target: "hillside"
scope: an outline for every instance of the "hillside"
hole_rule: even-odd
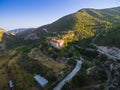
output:
[[[120,82],[119,78],[120,70],[119,72],[120,66],[120,60],[118,59],[110,58],[113,57],[104,52],[98,48],[98,46],[115,47],[120,48],[120,7],[114,7],[116,8],[100,9],[84,8],[72,14],[63,17],[53,23],[36,28],[32,28],[28,30],[16,30],[12,32],[20,32],[14,36],[10,33],[0,29],[0,41],[2,41],[0,45],[5,45],[5,53],[3,53],[4,50],[0,50],[0,81],[1,85],[0,86],[0,90],[8,90],[8,80],[14,80],[16,90],[52,90],[60,82],[72,71],[76,64],[76,60],[81,60],[83,63],[81,68],[75,76],[75,77],[65,84],[62,90],[70,90],[71,88],[75,90],[111,90],[112,87],[115,90],[120,90]],[[38,74],[46,78],[50,82],[42,89],[35,80],[34,77],[35,74]],[[56,48],[49,43],[51,38],[64,39],[65,43],[63,48]]]
[[[116,47],[120,48],[120,26],[118,26],[113,28],[107,32],[102,32],[99,36],[95,41],[96,44],[101,46],[102,45],[103,46]]]
[[[35,28],[20,28],[16,29],[7,31],[15,34],[15,35],[18,34],[22,34],[28,31],[29,30],[33,30]]]
[[[14,43],[15,39],[15,37],[13,33],[9,32],[8,32],[5,30],[4,29],[0,29],[0,50],[7,50],[7,48],[11,43]],[[10,41],[10,44],[9,43]]]
[[[65,16],[50,24],[42,26],[31,31],[27,31],[27,32],[20,35],[20,37],[21,37],[26,40],[32,39],[36,40],[37,39],[43,40],[42,39],[48,36],[56,36],[57,34],[64,35],[68,34],[68,31],[72,31],[74,35],[73,40],[71,41],[76,41],[85,39],[86,38],[92,37],[93,36],[97,33],[98,33],[102,30],[108,30],[114,26],[119,25],[120,17],[120,7],[117,7],[113,8],[103,9],[99,9],[85,8],[80,10],[72,14]],[[47,32],[43,29],[45,29],[49,32]],[[72,38],[68,38],[66,39],[70,39]]]
[[[3,35],[5,31],[4,29],[0,29],[0,42],[2,42],[3,36]]]
[[[91,29],[98,30],[102,28],[107,28],[107,25],[109,28],[109,25],[115,24],[117,23],[118,24],[120,19],[120,15],[119,10],[120,12],[120,7],[115,7],[117,8],[104,9],[100,10],[94,9],[82,9],[75,13],[65,16],[61,18],[55,22],[54,22],[51,24],[44,26],[42,26],[46,28],[50,31],[55,31],[59,32],[71,30],[80,30],[84,29],[86,30],[90,29],[90,31],[92,31]],[[41,27],[39,28],[38,29],[38,30],[42,28]],[[114,23],[113,21],[114,19]],[[107,11],[109,12],[106,12]]]

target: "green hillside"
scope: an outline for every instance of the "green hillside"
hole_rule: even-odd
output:
[[[102,32],[99,36],[95,41],[95,43],[99,45],[110,46],[115,46],[120,48],[120,26],[116,27],[114,27],[114,28],[107,32]]]
[[[40,40],[42,40],[46,37],[53,36],[57,36],[55,35],[60,34],[62,39],[63,39],[65,35],[66,36],[69,37],[65,39],[71,42],[76,41],[83,40],[87,38],[92,37],[96,34],[102,31],[103,30],[107,31],[114,26],[116,26],[120,24],[120,7],[116,7],[114,8],[103,9],[99,9],[85,8],[80,10],[72,14],[67,15],[50,24],[42,26],[33,30],[29,31],[29,30],[22,34],[17,37],[21,38],[22,36],[22,39],[26,38],[28,36],[33,33],[37,35],[37,38],[38,36]],[[67,36],[71,30],[73,35],[74,33],[74,36],[70,37]],[[47,29],[49,33],[46,32],[42,29]],[[52,34],[55,33],[57,34]]]
[[[80,10],[75,13],[65,16],[56,21],[52,23],[38,28],[34,31],[32,32],[35,32],[40,38],[42,35],[46,36],[46,34],[41,33],[43,28],[46,28],[49,32],[53,32],[62,33],[62,35],[67,33],[67,31],[73,31],[73,32],[75,35],[75,40],[79,40],[94,36],[95,33],[97,33],[102,30],[109,30],[109,28],[111,28],[115,25],[119,25],[120,17],[120,7],[115,7],[117,8],[100,9],[82,9]]]

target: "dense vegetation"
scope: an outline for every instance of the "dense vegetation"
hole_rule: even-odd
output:
[[[95,41],[95,43],[99,45],[110,46],[115,46],[120,48],[120,26],[118,26],[113,28],[107,32],[102,32],[99,36]]]
[[[101,89],[101,86],[96,88],[95,85],[95,84],[99,84],[105,81],[106,79],[107,81],[107,75],[103,68],[101,66],[99,60],[94,60],[89,58],[89,59],[86,58],[83,62],[81,70],[79,71],[71,81],[66,83],[62,89],[63,90],[71,90],[69,89],[78,90],[90,90],[94,88],[94,89],[99,90],[103,90],[105,89]],[[92,69],[91,70],[88,74],[88,69]]]
[[[43,28],[45,28],[50,32],[56,32],[60,34],[64,35],[68,34],[68,31],[72,31],[74,34],[73,38],[69,37],[67,39],[71,38],[73,42],[74,41],[83,40],[83,39],[91,37],[103,30],[107,30],[106,31],[113,27],[113,26],[117,24],[118,25],[119,25],[120,17],[120,7],[115,7],[117,8],[104,9],[100,10],[94,9],[83,9],[75,13],[65,16],[61,18],[55,22],[51,23],[53,24],[46,25],[36,29],[35,31],[32,31],[41,37],[42,36],[41,33]],[[44,36],[46,35],[44,34],[43,34]]]

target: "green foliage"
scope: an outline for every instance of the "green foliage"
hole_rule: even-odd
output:
[[[56,32],[60,34],[62,34],[62,38],[64,39],[67,35],[66,42],[71,42],[76,41],[83,40],[87,38],[89,38],[93,36],[100,31],[104,30],[107,31],[112,27],[117,24],[119,25],[120,17],[119,9],[120,7],[118,7],[116,8],[99,10],[93,9],[83,9],[75,13],[65,16],[61,18],[55,22],[54,23],[43,26],[37,29],[36,28],[36,32],[38,35],[39,33],[41,37],[42,35],[47,36],[51,36],[51,34],[45,35],[46,34],[41,34],[42,32],[42,28],[46,28],[51,32]],[[71,32],[74,33],[74,36],[70,36],[69,31],[73,31]]]
[[[105,88],[102,84],[99,88],[101,90],[105,90]]]
[[[83,70],[79,72],[72,80],[73,83],[78,86],[83,86],[88,84],[89,82],[89,76],[87,75],[85,70]]]
[[[110,87],[109,90],[116,90],[118,88],[112,87]]]
[[[105,54],[101,54],[100,56],[100,60],[101,62],[105,62],[108,58]]]
[[[17,48],[17,50],[15,51],[20,52],[24,52],[22,53],[27,52],[30,50],[30,47],[24,46]]]
[[[2,90],[6,90],[8,88],[6,86],[2,86]]]
[[[97,43],[99,45],[109,46],[113,46],[120,47],[120,26],[119,25],[115,27],[114,27],[107,32],[105,32],[101,33],[97,39],[96,38],[95,43]]]
[[[16,50],[15,54],[14,54],[9,58],[11,59],[18,55],[20,53],[25,53],[29,51],[30,49],[31,48],[26,46],[22,46],[15,49]]]
[[[100,66],[101,64],[99,60],[95,60],[95,64],[96,66]]]
[[[39,74],[42,76],[46,75],[44,76],[46,76],[47,70],[44,68],[43,67],[39,62],[30,58],[25,54],[23,54],[19,61],[18,62],[18,63],[22,68],[23,69],[28,72],[32,74],[38,73]]]
[[[18,47],[26,46],[31,48],[34,47],[38,46],[39,45],[41,41],[37,40],[25,40],[22,38],[15,36],[10,37],[12,38],[6,39],[6,49],[11,50],[9,49],[14,49]],[[23,33],[23,35],[24,35],[24,34]]]
[[[76,63],[76,61],[71,59],[68,61],[69,66],[70,65],[75,65]]]
[[[25,76],[24,79],[24,80],[32,82],[35,82],[35,79],[33,77],[35,76],[28,74],[30,75]]]
[[[104,70],[100,70],[98,73],[97,79],[100,80],[104,81],[107,80],[107,75],[105,71]]]
[[[66,82],[62,89],[63,90],[71,90],[71,87],[70,82]]]
[[[88,57],[93,58],[95,58],[99,53],[99,52],[95,50],[96,51],[92,51],[85,49],[87,48],[83,49],[85,48],[79,48],[75,47],[79,50],[80,54],[81,54]]]
[[[93,66],[92,62],[87,60],[84,60],[82,66],[85,70],[86,69]]]
[[[54,82],[58,79],[57,78],[54,74],[50,74],[50,75],[46,77],[49,82],[50,83]]]

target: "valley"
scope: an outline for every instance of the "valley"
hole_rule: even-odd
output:
[[[13,30],[8,32],[3,29],[0,29],[0,90],[8,90],[13,88],[16,90],[119,90],[120,88],[120,25],[119,27],[120,21],[120,7],[114,7],[116,8],[100,9],[93,9],[89,8],[80,10],[72,14],[63,17],[53,23],[36,28],[19,29]],[[44,86],[40,85],[34,78],[35,74],[45,78],[49,82]],[[11,88],[9,84],[9,80],[13,81],[13,87]]]

